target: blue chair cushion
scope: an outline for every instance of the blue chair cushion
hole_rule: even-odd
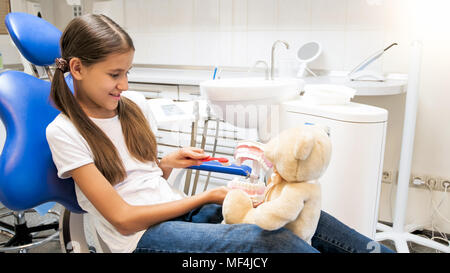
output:
[[[7,135],[5,143],[0,159],[0,201],[11,210],[25,210],[50,201],[57,201],[73,212],[82,213],[83,211],[77,203],[73,179],[58,179],[57,173],[46,138],[46,127],[60,112],[51,105],[49,97],[50,89],[50,83],[18,71],[6,71],[0,75],[0,118],[4,123]]]
[[[25,13],[15,12],[13,13],[9,13],[5,18],[5,24],[13,41],[23,56],[31,63],[38,66],[48,66],[53,64],[56,58],[61,57],[59,42],[62,32],[50,23],[39,17]]]

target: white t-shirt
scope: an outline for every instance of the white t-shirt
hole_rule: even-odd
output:
[[[127,175],[125,180],[113,186],[119,195],[128,203],[132,205],[148,205],[173,201],[181,199],[185,196],[170,186],[162,176],[162,171],[155,162],[143,163],[131,157],[126,146],[118,116],[106,119],[100,119],[90,118],[94,123],[105,132],[115,146],[123,162]],[[92,152],[87,142],[81,135],[68,117],[61,113],[48,125],[46,133],[53,160],[57,168],[59,178],[70,178],[70,171],[87,164],[94,162]],[[75,189],[78,203],[82,209],[89,213],[93,221],[95,228],[102,239],[108,246],[112,252],[132,252],[136,247],[138,242],[145,230],[126,236],[121,234],[102,216],[85,196],[75,183]],[[140,107],[148,121],[153,132],[157,131],[156,123],[145,97],[135,92],[128,91],[121,94],[132,100]]]

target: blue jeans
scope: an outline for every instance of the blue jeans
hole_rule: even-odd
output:
[[[184,215],[150,227],[142,236],[134,252],[197,253],[278,253],[282,252],[293,253],[316,253],[323,252],[346,253],[379,252],[392,252],[390,249],[360,234],[326,213],[322,211],[316,232],[312,239],[312,246],[286,228],[282,228],[274,231],[266,231],[255,225],[249,224],[220,224],[223,219],[221,206],[213,204],[208,204],[193,210]]]

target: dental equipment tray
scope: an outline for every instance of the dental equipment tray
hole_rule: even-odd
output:
[[[220,163],[216,161],[208,161],[210,162],[205,162],[202,164],[198,166],[194,166],[188,167],[188,169],[192,169],[206,171],[214,172],[223,173],[242,176],[246,176],[246,177],[250,176],[252,170],[251,167],[244,165],[239,166],[234,164],[232,164],[229,166],[225,166]]]

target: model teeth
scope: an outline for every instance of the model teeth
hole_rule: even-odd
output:
[[[264,183],[263,182],[253,183],[245,182],[241,181],[236,178],[233,180],[228,182],[228,187],[232,189],[240,189],[247,193],[253,200],[257,200],[260,201],[264,196],[265,191],[266,187]]]
[[[239,189],[247,193],[252,200],[254,204],[261,203],[264,199],[266,187],[263,182],[257,182],[260,168],[261,166],[266,173],[273,166],[270,161],[265,158],[263,148],[264,145],[260,143],[252,141],[243,141],[239,142],[235,150],[234,157],[237,165],[241,165],[244,161],[248,160],[252,160],[254,165],[253,166],[252,174],[248,177],[250,182],[245,182],[241,181],[236,178],[228,183],[228,187],[232,189]]]
[[[273,166],[271,162],[265,158],[263,148],[264,145],[258,142],[254,141],[240,141],[237,146],[234,153],[234,157],[239,165],[246,160],[252,160],[258,162],[263,168],[267,172]]]

